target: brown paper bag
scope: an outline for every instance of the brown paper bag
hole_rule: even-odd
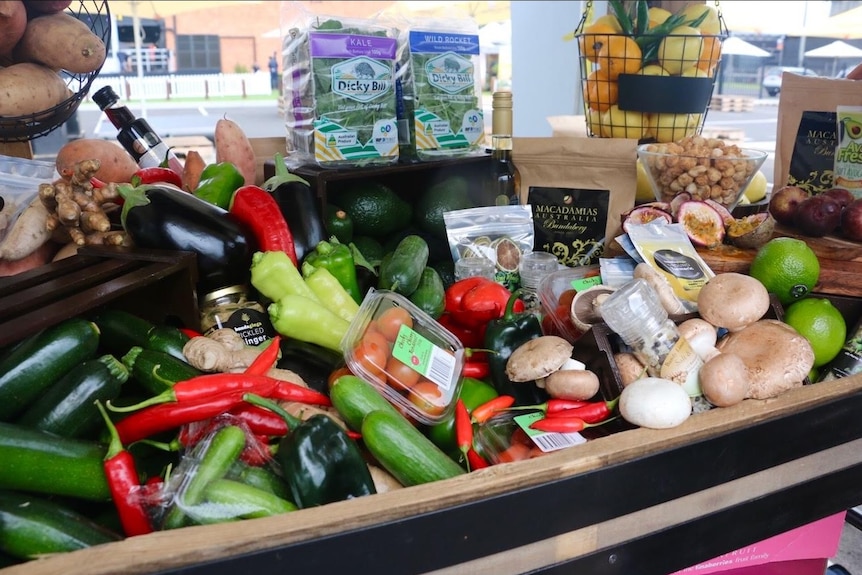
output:
[[[793,181],[793,185],[799,184],[815,193],[831,187],[836,128],[835,121],[831,121],[831,134],[814,129],[799,133],[804,112],[828,112],[834,115],[838,105],[862,105],[862,81],[804,76],[790,73],[783,74],[779,101],[773,181],[773,191]],[[794,148],[798,139],[803,147],[810,148],[809,159],[820,159],[820,169],[803,168],[804,176],[794,175],[791,179],[794,165]],[[803,151],[798,152],[802,158]]]
[[[586,265],[598,262],[598,258],[621,231],[621,215],[633,207],[636,193],[636,156],[637,141],[633,139],[552,137],[548,138],[513,138],[513,160],[519,171],[521,202],[532,204],[535,235],[534,249],[556,254],[561,263],[568,266]],[[530,199],[541,198],[541,202]]]

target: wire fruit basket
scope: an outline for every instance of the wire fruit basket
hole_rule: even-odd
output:
[[[609,0],[609,13],[586,25],[593,3],[589,1],[574,35],[578,42],[580,71],[587,133],[593,137],[627,138],[645,142],[672,142],[701,132],[712,96],[721,61],[721,43],[728,34],[717,5],[692,4],[675,13],[659,8],[649,8],[645,0],[624,3],[618,0]]]
[[[88,93],[91,85],[101,70],[101,65],[98,69],[85,73],[74,73],[63,70],[60,73],[71,93],[69,97],[55,106],[36,113],[19,116],[0,116],[0,142],[20,142],[47,135],[65,123],[75,112]],[[91,31],[102,39],[106,46],[110,46],[111,30],[110,13],[107,0],[79,0],[65,11],[75,16],[90,27]]]

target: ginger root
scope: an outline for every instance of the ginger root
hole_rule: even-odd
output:
[[[116,200],[120,197],[117,184],[110,183],[98,188],[93,186],[91,179],[100,166],[99,160],[86,160],[77,163],[72,172],[51,183],[44,183],[39,186],[39,198],[49,213],[47,229],[52,232],[52,239],[60,243],[74,243],[80,246],[101,244],[112,245],[129,245],[125,231],[112,231],[112,225],[108,215],[109,209],[117,207]]]
[[[183,354],[191,365],[202,371],[209,372],[240,372],[247,368],[259,354],[260,350],[254,347],[244,345],[238,349],[230,347],[220,340],[207,336],[197,336],[190,339],[183,347]]]

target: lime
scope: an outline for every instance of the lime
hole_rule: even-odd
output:
[[[789,305],[785,311],[784,322],[792,327],[810,342],[815,357],[814,368],[824,365],[830,361],[839,353],[843,346],[846,338],[846,325],[843,315],[827,298],[819,297],[807,297]]]
[[[496,262],[497,268],[503,271],[510,272],[518,271],[521,255],[521,251],[517,244],[511,239],[507,237],[501,237],[492,242],[492,246],[495,250],[496,256]]]
[[[781,303],[786,306],[806,296],[815,286],[819,277],[820,269],[819,260],[811,248],[802,240],[786,237],[778,237],[770,240],[758,250],[750,266],[749,275],[760,281],[766,288],[768,292],[775,294]]]

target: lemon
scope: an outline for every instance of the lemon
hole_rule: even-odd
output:
[[[844,344],[846,336],[846,325],[843,315],[826,297],[808,297],[788,305],[784,315],[784,322],[792,327],[809,341],[814,352],[814,367],[819,367],[831,361],[840,351]]]
[[[819,260],[811,248],[802,240],[786,237],[780,237],[772,239],[759,248],[751,263],[749,275],[757,279],[766,287],[768,292],[775,294],[781,303],[786,306],[806,296],[815,286],[819,277],[820,269]]]
[[[671,31],[669,35],[662,39],[658,51],[659,64],[672,75],[678,75],[684,70],[698,63],[703,46],[703,39],[698,29],[687,26],[679,26]]]
[[[648,123],[648,132],[654,137],[657,142],[664,143],[674,142],[694,133],[694,128],[692,128],[692,122],[689,114],[654,113],[650,115]]]
[[[671,75],[664,69],[660,66],[656,64],[650,64],[641,68],[638,72],[639,75],[669,76]]]
[[[636,202],[647,202],[656,200],[656,196],[643,163],[638,158],[637,163],[637,173]]]
[[[622,110],[615,104],[609,107],[602,116],[603,132],[607,131],[607,137],[620,138],[639,139],[643,137],[646,131],[646,124],[644,114],[638,111]]]
[[[668,18],[672,16],[671,12],[665,9],[657,7],[651,7],[648,11],[648,28],[651,29],[665,22]]]
[[[690,66],[692,67],[687,68],[680,73],[680,76],[685,77],[691,77],[710,78],[709,74],[705,71],[695,66]]]
[[[717,11],[715,7],[707,4],[688,4],[681,12],[686,18],[686,22],[690,22],[699,19],[704,12],[709,12],[697,28],[703,35],[716,35],[720,34],[720,23]]]
[[[767,189],[767,178],[762,170],[758,170],[749,183],[745,188],[743,197],[746,198],[749,203],[755,203],[761,201],[766,197]]]

